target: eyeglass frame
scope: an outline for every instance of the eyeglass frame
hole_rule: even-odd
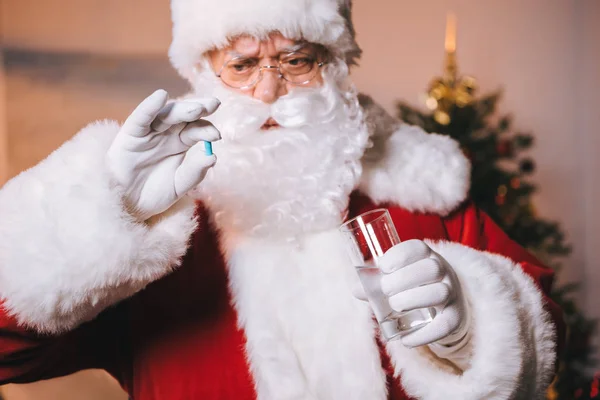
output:
[[[306,81],[298,83],[292,82],[286,79],[281,72],[281,65],[283,61],[279,60],[279,65],[266,65],[258,67],[258,75],[256,80],[250,84],[240,87],[236,87],[229,84],[222,79],[222,73],[225,67],[231,62],[238,59],[245,58],[245,56],[241,55],[232,58],[223,64],[222,66],[216,74],[216,78],[217,77],[226,85],[234,89],[241,90],[246,90],[255,87],[262,78],[263,76],[263,69],[271,70],[276,69],[278,73],[278,77],[285,80],[291,84],[299,86],[305,85],[309,83],[315,79],[317,75],[315,73],[315,76]],[[308,56],[310,55],[305,53],[301,51],[293,51],[286,54],[287,56],[298,53]],[[320,61],[317,65],[317,69],[320,69],[322,66],[327,64],[327,61]],[[313,60],[318,62],[318,59]]]

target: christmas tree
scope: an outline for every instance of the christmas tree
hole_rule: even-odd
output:
[[[399,117],[407,123],[420,126],[426,131],[449,135],[457,140],[472,164],[471,198],[482,209],[514,240],[538,257],[542,262],[558,271],[565,256],[569,254],[570,248],[558,223],[547,220],[538,215],[532,202],[532,195],[536,189],[530,178],[535,168],[534,160],[524,154],[534,143],[533,135],[513,130],[511,115],[498,115],[496,108],[503,92],[499,91],[479,96],[475,79],[467,76],[459,77],[457,73],[454,39],[454,18],[449,17],[446,38],[446,62],[444,74],[430,82],[426,104],[428,111],[422,111],[403,102],[398,103]],[[559,361],[559,372],[548,393],[548,398],[564,400],[600,398],[599,389],[599,376],[590,377],[588,371],[593,364],[591,338],[595,324],[583,315],[571,297],[577,285],[570,284],[553,289],[552,298],[563,308],[568,335],[568,343]]]

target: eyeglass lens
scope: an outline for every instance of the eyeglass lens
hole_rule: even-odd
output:
[[[317,74],[319,67],[316,56],[303,52],[295,52],[282,56],[279,61],[278,70],[281,77],[287,81],[296,84],[305,84],[311,81]],[[226,62],[219,74],[224,83],[235,88],[251,87],[258,82],[262,73],[264,73],[265,66],[260,66],[257,59],[241,57],[237,57]]]

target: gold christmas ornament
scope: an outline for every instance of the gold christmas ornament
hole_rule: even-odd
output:
[[[497,192],[499,196],[503,196],[503,197],[507,195],[508,191],[508,189],[506,185],[500,185],[498,188]]]
[[[428,108],[433,111],[433,117],[439,124],[448,125],[451,121],[451,109],[456,106],[461,108],[469,105],[473,100],[474,93],[477,88],[476,80],[471,76],[458,77],[457,71],[456,54],[456,19],[454,14],[449,13],[447,17],[445,44],[446,55],[444,72],[442,76],[434,78],[431,82],[429,86],[425,103]]]
[[[555,387],[556,381],[557,379],[555,378],[550,386],[547,391],[547,400],[558,400],[558,392],[557,392]]]

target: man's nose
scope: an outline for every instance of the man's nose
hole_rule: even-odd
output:
[[[253,97],[258,99],[265,103],[270,104],[274,103],[278,98],[286,94],[287,94],[287,88],[286,81],[280,77],[278,68],[262,68],[262,77],[256,85],[254,89]]]

